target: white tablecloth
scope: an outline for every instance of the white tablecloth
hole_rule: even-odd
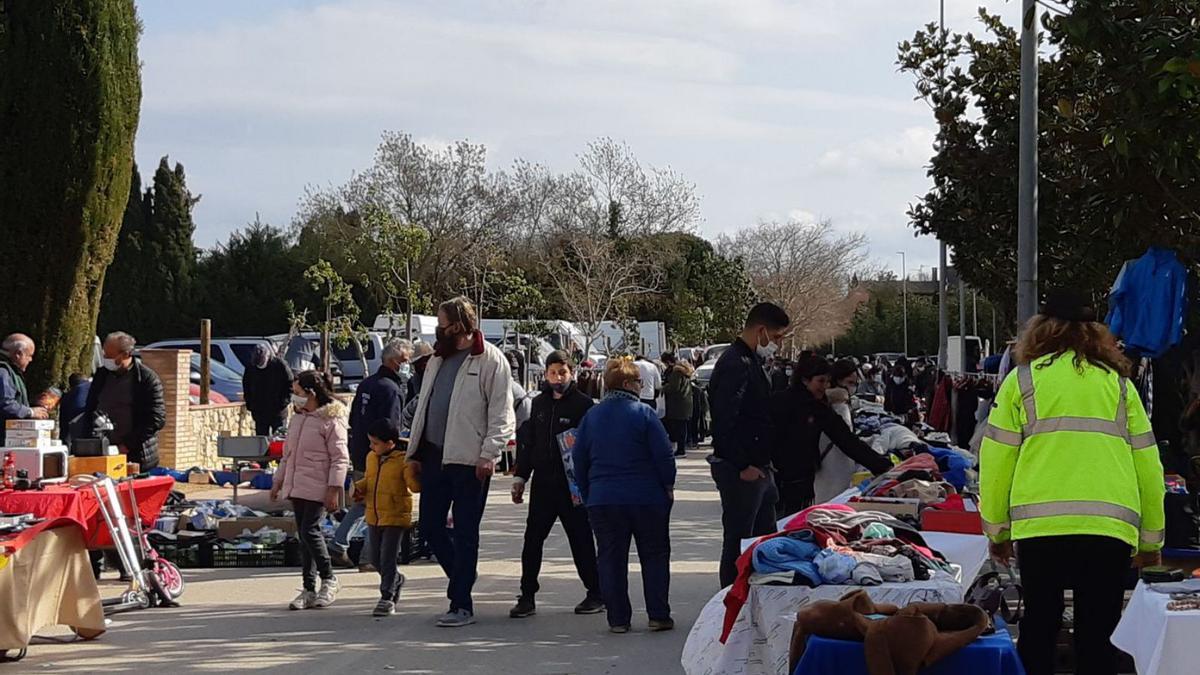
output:
[[[872,587],[830,585],[811,588],[800,586],[753,586],[725,645],[719,641],[725,614],[724,599],[727,589],[720,591],[707,603],[690,632],[680,660],[687,675],[786,675],[791,635],[797,611],[807,604],[820,600],[835,600],[852,590],[863,588],[875,601],[904,605],[914,602],[961,602],[966,589],[977,575],[987,557],[987,539],[981,536],[931,532],[921,533],[931,548],[942,552],[950,562],[962,567],[961,579],[956,581],[945,577],[909,583],[888,583]]]
[[[1174,675],[1197,672],[1196,644],[1200,639],[1200,610],[1184,611],[1167,611],[1166,606],[1170,599],[1168,595],[1152,592],[1143,582],[1139,582],[1111,639],[1114,645],[1132,655],[1139,675]]]

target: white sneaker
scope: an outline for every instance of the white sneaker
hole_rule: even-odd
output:
[[[464,609],[458,609],[441,616],[437,622],[437,627],[457,628],[467,626],[476,623],[472,613]]]
[[[311,606],[318,609],[330,606],[334,601],[340,588],[340,584],[335,577],[322,582],[320,589],[316,594],[314,602]]]
[[[302,590],[300,593],[289,605],[289,610],[304,610],[313,607],[316,600],[316,593],[312,591]]]

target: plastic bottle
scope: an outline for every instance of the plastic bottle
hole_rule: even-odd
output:
[[[14,488],[16,479],[16,470],[14,457],[12,452],[6,452],[3,467],[3,485],[4,489],[10,490]]]

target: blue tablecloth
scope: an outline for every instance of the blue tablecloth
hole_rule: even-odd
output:
[[[929,668],[920,671],[921,675],[961,675],[965,673],[972,675],[1024,675],[1025,673],[1012,640],[1002,619],[996,617],[997,631],[993,635],[982,636],[966,647]],[[862,642],[845,641],[812,636],[808,640],[805,652],[793,675],[826,675],[834,672],[840,675],[868,675]]]

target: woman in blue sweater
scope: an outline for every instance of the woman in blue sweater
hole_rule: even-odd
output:
[[[638,368],[631,360],[615,359],[609,361],[603,378],[607,393],[602,402],[591,409],[578,427],[576,443],[572,453],[575,477],[588,510],[588,516],[597,540],[601,591],[606,604],[608,622],[613,633],[628,633],[633,612],[628,595],[628,561],[631,539],[636,540],[651,631],[671,630],[674,626],[669,607],[670,551],[669,526],[676,470],[671,443],[656,411],[640,401],[641,380]]]

